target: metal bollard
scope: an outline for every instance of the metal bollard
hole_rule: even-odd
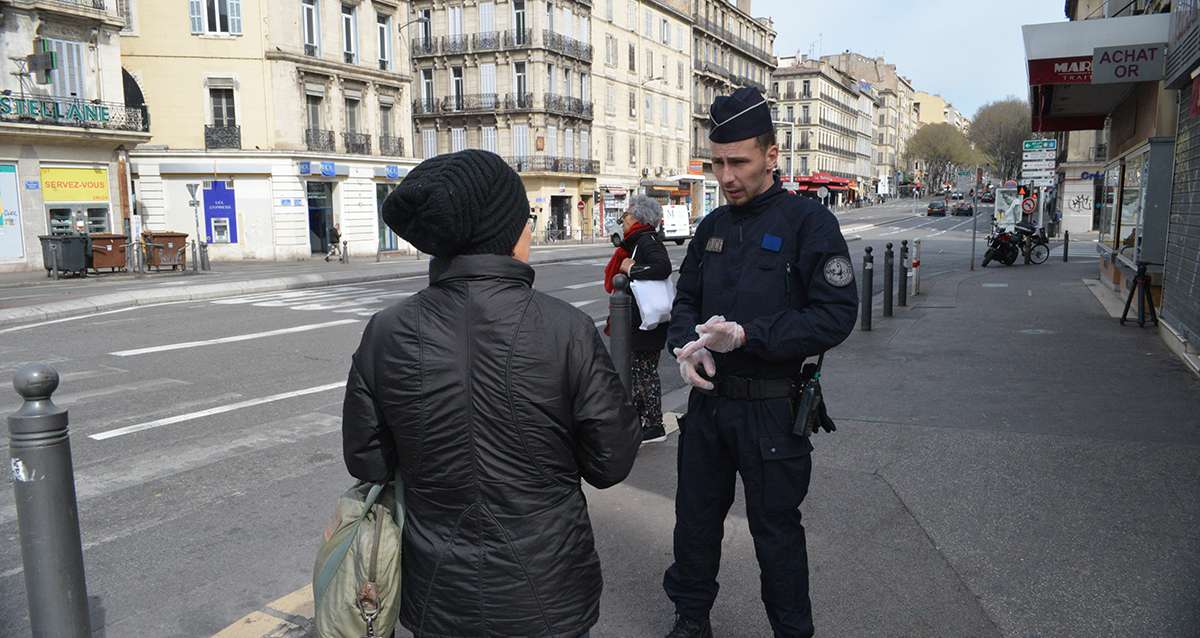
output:
[[[609,303],[610,351],[613,363],[627,392],[632,395],[632,381],[631,377],[632,359],[631,341],[632,333],[632,299],[630,294],[628,277],[623,274],[617,274],[613,279],[614,291],[611,295]]]
[[[197,273],[199,268],[199,260],[198,243],[195,239],[191,242],[192,252],[192,269],[193,273]]]
[[[860,308],[861,320],[861,330],[869,332],[872,328],[873,275],[873,248],[867,245],[863,258],[862,283]]]
[[[55,280],[59,279],[59,272],[58,245],[52,241],[49,246],[51,266],[51,277]]]
[[[91,635],[75,488],[68,430],[68,410],[55,406],[50,397],[59,384],[59,374],[46,364],[30,364],[17,369],[12,384],[24,401],[18,411],[8,416],[12,476],[31,629],[33,637],[82,638]]]
[[[1069,262],[1069,230],[1064,230],[1063,235],[1063,262]]]
[[[894,263],[894,257],[893,246],[890,242],[886,244],[884,258],[884,271],[883,282],[884,288],[883,311],[883,316],[888,317],[893,316]]]
[[[206,271],[210,271],[211,269],[208,253],[208,246],[207,242],[199,244],[201,265],[200,266],[201,270]]]
[[[901,307],[907,307],[908,279],[908,259],[909,253],[908,244],[908,240],[902,240],[901,246],[897,286],[898,304]]]
[[[918,239],[914,241],[915,249],[915,256],[912,263],[913,281],[913,295],[916,296],[920,295],[920,267],[922,248],[922,239]]]
[[[347,264],[349,263],[348,246],[348,241],[343,240],[342,244],[342,248],[340,257],[339,261],[342,263]]]

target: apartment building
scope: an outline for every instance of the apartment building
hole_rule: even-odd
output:
[[[416,162],[412,159],[410,98],[412,79],[407,47],[401,45],[401,34],[413,31],[406,0],[192,0],[184,1],[122,0],[131,15],[130,27],[122,35],[122,61],[130,75],[126,84],[137,89],[151,116],[151,142],[132,153],[138,212],[147,227],[197,233],[188,185],[198,185],[201,239],[208,242],[213,259],[303,259],[328,252],[334,225],[355,254],[411,249],[380,222],[379,204]]]
[[[638,193],[648,194],[665,203],[686,203],[692,195],[690,185],[704,177],[687,174],[690,158],[692,71],[691,61],[692,33],[691,14],[686,0],[598,0],[591,13],[595,45],[602,53],[593,64],[593,92],[603,100],[595,106],[593,155],[599,162],[597,221],[618,216],[625,208],[629,196]]]
[[[781,152],[780,167],[788,188],[812,195],[823,186],[829,193],[829,204],[845,203],[871,193],[875,180],[872,161],[874,113],[877,99],[870,93],[870,89],[828,63],[803,57],[782,57],[772,77],[771,93],[779,95],[779,103],[772,108]]]
[[[505,2],[450,3],[445,0],[417,0],[412,4],[415,18],[422,20],[411,41],[415,78],[414,122],[420,159],[473,147],[488,150],[503,156],[521,176],[529,197],[531,214],[536,217],[535,232],[539,239],[560,239],[590,234],[595,223],[590,213],[600,164],[592,158],[593,98],[591,26],[592,3],[587,0],[512,0]]]
[[[965,134],[969,131],[970,120],[964,115],[951,103],[939,95],[917,90],[914,94],[914,104],[918,128],[927,124],[942,123],[949,123]]]
[[[127,150],[149,140],[147,114],[135,97],[126,94],[120,57],[120,31],[126,27],[126,17],[116,3],[94,0],[84,3],[37,0],[0,0],[0,272],[41,269],[44,265],[38,236],[74,232],[101,233],[128,233],[130,210]]]
[[[692,0],[693,118],[691,133],[692,162],[688,172],[706,178],[694,186],[693,214],[697,216],[706,214],[721,203],[717,184],[712,174],[708,135],[713,124],[709,116],[709,107],[716,96],[730,93],[737,88],[751,86],[763,92],[773,104],[778,96],[768,93],[767,87],[778,63],[773,53],[776,34],[770,18],[754,18],[750,0]]]

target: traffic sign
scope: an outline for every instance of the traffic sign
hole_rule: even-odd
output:
[[[1021,207],[1023,212],[1028,213],[1032,213],[1036,208],[1036,201],[1032,198],[1025,198],[1022,202]]]
[[[1057,139],[1034,139],[1032,140],[1023,140],[1023,151],[1049,150],[1057,150]]]
[[[1042,170],[1054,170],[1056,163],[1052,160],[1042,160],[1040,161],[1025,161],[1022,165],[1022,171],[1026,172]]]
[[[1053,170],[1023,170],[1021,174],[1022,181],[1026,181],[1037,179],[1053,178],[1055,174]]]
[[[1038,160],[1051,160],[1055,159],[1056,151],[1048,150],[1039,150],[1035,151],[1027,151],[1023,152],[1023,161]]]
[[[1033,179],[1030,183],[1036,187],[1051,187],[1055,186],[1056,182],[1055,178],[1039,178]]]
[[[818,188],[817,192],[818,198],[823,199],[828,196],[829,190],[823,186]]]

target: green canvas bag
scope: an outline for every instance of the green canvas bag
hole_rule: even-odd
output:
[[[313,579],[316,635],[320,638],[385,638],[391,635],[398,619],[401,589],[401,552],[404,521],[403,484],[398,478],[386,484],[358,483],[339,497],[333,520],[327,529],[314,566]]]

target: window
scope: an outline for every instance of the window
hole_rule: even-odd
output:
[[[667,19],[663,18],[660,24],[660,36],[662,44],[670,46],[671,42],[671,32],[670,25]]]
[[[605,113],[610,116],[615,116],[615,90],[613,85],[611,82],[606,85],[605,104]]]
[[[490,0],[479,3],[480,31],[483,33],[491,33],[495,31],[495,4]]]
[[[591,98],[590,89],[591,85],[588,74],[585,72],[580,72],[579,77],[579,84],[580,88],[579,97],[585,102],[590,102]]]
[[[423,153],[423,158],[430,158],[437,155],[437,145],[436,130],[432,128],[426,128],[421,130],[422,147]]]
[[[628,46],[628,66],[630,72],[636,72],[636,52],[635,45],[631,42]]]
[[[301,20],[302,24],[304,51],[306,55],[315,56],[319,55],[320,47],[320,29],[318,0],[302,0],[301,6],[302,12]]]
[[[676,128],[683,131],[685,118],[684,102],[677,102],[677,117]]]
[[[605,35],[605,61],[608,66],[616,66],[617,62],[617,56],[618,44],[616,38],[611,35]]]
[[[802,105],[801,110],[801,123],[807,124],[810,123],[810,109],[808,105]]]
[[[463,33],[463,7],[460,5],[456,6],[451,6],[447,8],[449,36],[461,36]]]
[[[432,37],[431,30],[432,18],[430,9],[422,9],[419,13],[419,24],[421,41],[422,47],[428,51],[432,45]]]
[[[611,132],[606,132],[606,161],[610,163],[615,162],[615,133]]]
[[[552,125],[548,125],[547,128],[545,148],[547,155],[553,157],[558,155],[558,131],[556,126]]]
[[[481,135],[481,145],[483,150],[489,151],[494,153],[498,153],[497,138],[497,129],[493,126],[492,126],[482,128]]]
[[[670,112],[668,108],[667,97],[660,97],[660,107],[659,111],[660,115],[660,122],[664,127],[669,127],[670,123]]]
[[[50,76],[53,94],[57,97],[87,99],[85,80],[85,75],[83,71],[83,45],[79,42],[45,38],[50,50],[54,52],[58,64],[58,68],[50,72]]]
[[[654,119],[653,102],[653,97],[648,94],[645,97],[645,120],[647,124],[652,124]],[[648,152],[647,156],[649,156]]]
[[[629,115],[632,119],[637,117],[637,110],[636,93],[631,90],[628,95],[629,99]]]
[[[647,78],[653,77],[654,69],[654,58],[652,50],[646,50],[646,70]]]
[[[786,121],[791,122],[795,122],[794,113],[794,106],[789,104],[786,108]]]
[[[242,34],[241,0],[189,0],[189,13],[191,33],[230,34]]]
[[[584,129],[579,132],[579,149],[577,157],[581,159],[591,159],[592,155],[590,144],[590,130]]]
[[[422,80],[421,87],[423,107],[424,112],[429,113],[433,111],[434,94],[433,85],[433,69],[421,69]]]
[[[459,111],[463,110],[464,106],[464,86],[463,67],[454,67],[451,69],[452,79],[452,93],[454,104],[454,110]]]
[[[636,28],[637,12],[638,6],[636,0],[630,0],[628,4],[627,19],[627,27],[632,30]]]
[[[526,21],[525,0],[513,0],[514,26],[517,32],[516,36],[519,43],[524,44],[525,42]]]
[[[379,133],[381,141],[381,149],[383,139],[391,138],[392,134],[393,106],[389,104],[380,104],[379,113],[380,111],[380,122]]]
[[[677,89],[684,89],[685,73],[685,66],[683,61],[677,61]]]
[[[631,135],[629,139],[629,166],[634,167],[637,163],[637,146],[635,137]]]
[[[547,64],[547,93],[556,94],[557,82],[557,77],[555,73],[555,68],[553,64]]]
[[[343,4],[341,8],[342,30],[343,49],[344,59],[345,63],[357,63],[357,57],[356,8],[351,5],[347,5]]]
[[[646,37],[652,37],[654,25],[654,17],[651,11],[647,10],[644,13],[644,30],[643,35]]]
[[[518,157],[525,157],[529,155],[529,133],[528,124],[523,123],[512,125],[513,147],[514,155]]]
[[[390,39],[392,20],[391,16],[381,14],[377,16],[377,22],[379,67],[382,71],[391,69],[391,37]]]
[[[518,62],[514,62],[514,89],[517,94],[517,100],[524,100],[527,92],[526,62],[522,61]]]
[[[466,149],[466,128],[451,128],[451,152],[458,152]]]
[[[345,109],[346,133],[357,133],[359,130],[359,100],[348,97],[345,101]]]
[[[321,123],[321,112],[322,98],[314,95],[306,95],[306,107],[307,127],[311,130],[319,130],[322,128]]]
[[[480,90],[483,95],[483,108],[494,108],[497,106],[496,89],[496,67],[494,62],[480,64]]]
[[[606,0],[605,12],[606,20],[612,21],[614,16],[614,12],[613,8],[614,0]]]
[[[570,69],[564,69],[564,82],[563,80],[564,94],[568,97],[573,97],[571,74]]]
[[[551,32],[555,32],[555,11],[553,3],[547,0],[546,5],[546,29]]]
[[[566,157],[572,158],[577,156],[577,152],[575,146],[575,138],[573,129],[566,129],[564,132],[564,137],[565,139],[563,149],[563,156]]]
[[[209,91],[212,108],[212,125],[215,127],[231,127],[236,126],[236,121],[234,99],[234,92],[232,88],[210,88]]]

